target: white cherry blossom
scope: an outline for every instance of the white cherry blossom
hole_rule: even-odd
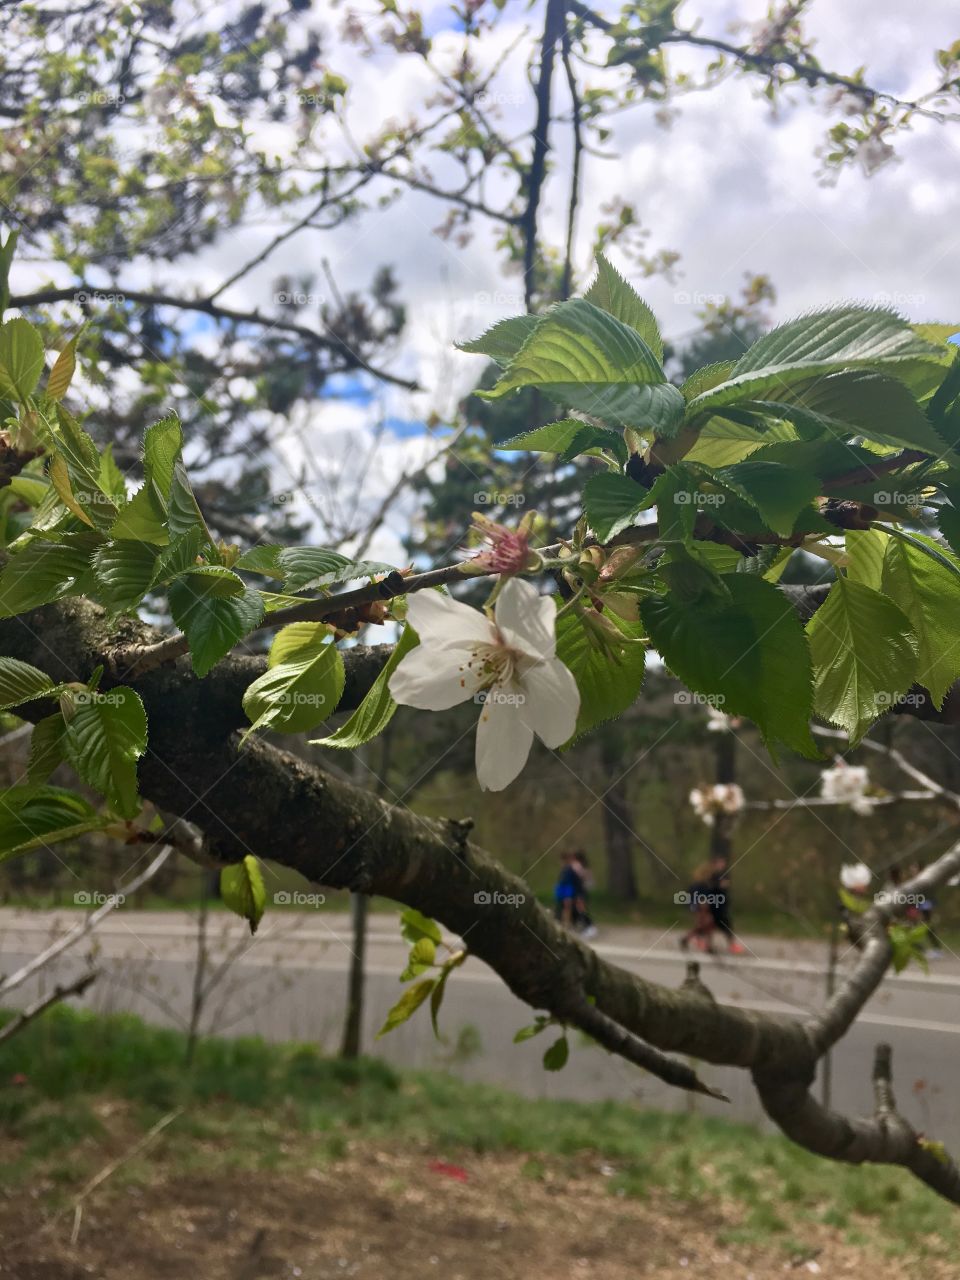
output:
[[[872,873],[866,865],[861,862],[853,864],[844,864],[841,869],[840,876],[841,885],[850,892],[864,892],[868,887],[872,878]]]
[[[871,816],[874,806],[866,791],[870,785],[870,781],[867,768],[863,766],[851,766],[838,757],[831,767],[821,772],[820,794],[822,798],[840,804],[848,804],[853,811],[861,816]]]
[[[573,736],[581,699],[573,674],[555,655],[556,603],[519,578],[504,580],[491,618],[481,611],[434,591],[423,591],[409,597],[407,617],[421,643],[401,661],[388,684],[396,702],[425,710],[443,710],[473,698],[483,703],[476,736],[476,766],[478,779],[483,790],[500,791],[516,778],[524,766],[535,734],[549,747],[556,748]]]

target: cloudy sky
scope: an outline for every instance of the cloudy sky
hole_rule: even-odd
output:
[[[696,327],[695,309],[702,298],[737,293],[746,273],[766,273],[776,285],[778,317],[843,299],[890,302],[915,319],[952,320],[960,317],[960,273],[957,269],[960,196],[960,122],[941,126],[923,120],[897,141],[899,159],[869,178],[847,169],[831,187],[819,179],[816,153],[828,123],[840,118],[823,93],[792,92],[774,116],[748,79],[731,79],[709,92],[676,99],[676,116],[668,130],[656,123],[654,107],[645,104],[616,117],[606,150],[613,158],[587,158],[579,226],[578,278],[589,279],[589,243],[604,206],[618,198],[634,204],[650,234],[649,248],[680,252],[678,276],[636,281],[671,337]],[[427,456],[437,443],[415,426],[433,412],[446,417],[480,370],[480,361],[454,352],[454,340],[474,335],[496,319],[522,309],[522,288],[495,249],[496,228],[479,223],[469,244],[459,248],[435,234],[444,209],[430,196],[407,192],[387,210],[372,209],[336,232],[304,232],[220,299],[238,307],[264,305],[279,274],[317,270],[326,258],[341,289],[366,287],[378,265],[392,265],[409,311],[409,329],[390,363],[392,371],[417,378],[425,390],[416,395],[381,387],[365,400],[354,393],[304,407],[278,447],[277,487],[281,491],[302,443],[338,462],[360,455],[380,420],[389,420],[366,482],[366,502],[374,504],[401,469]],[[845,73],[864,65],[869,83],[907,97],[935,83],[933,52],[960,37],[960,18],[951,0],[872,0],[813,0],[806,19],[822,64]],[[306,19],[321,28],[327,64],[350,81],[348,127],[359,142],[376,135],[388,120],[421,116],[438,83],[420,60],[381,47],[367,55],[341,35],[348,11],[367,21],[363,0],[334,6],[323,0]],[[543,0],[509,0],[475,53],[487,67],[506,57],[487,98],[506,136],[518,136],[531,127],[534,111],[526,65],[542,20]],[[274,216],[225,238],[177,275],[213,289],[279,229]],[[766,12],[766,0],[690,0],[680,10],[680,22],[723,37],[744,39]],[[564,179],[569,170],[569,128],[557,125],[551,138],[556,175],[544,194],[543,233],[553,243],[562,243],[565,219]],[[439,67],[453,67],[463,44],[449,4],[430,1],[423,9]],[[373,550],[389,559],[399,557],[399,535],[416,510],[402,502]],[[282,154],[289,140],[282,127],[261,127],[263,141]],[[610,71],[584,69],[584,86],[609,83]],[[702,67],[704,61],[675,50],[674,69]],[[493,204],[504,192],[493,180],[485,193]],[[620,6],[601,1],[596,8],[612,19]],[[445,161],[432,158],[433,174],[442,180]]]

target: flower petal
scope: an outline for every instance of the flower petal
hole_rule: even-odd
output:
[[[402,659],[388,682],[389,691],[397,703],[431,711],[444,710],[469,699],[481,687],[477,663],[471,669],[466,666],[468,654],[455,648],[429,647],[422,643]]]
[[[521,675],[518,681],[526,697],[525,703],[521,706],[522,717],[547,747],[559,747],[573,735],[580,706],[580,693],[572,673],[558,658],[546,662],[536,663]]]
[[[552,598],[540,595],[533,585],[519,578],[511,578],[504,585],[496,601],[495,610],[496,623],[508,644],[542,660],[552,659],[555,654],[555,628],[556,604]]]
[[[510,784],[521,772],[527,760],[533,739],[533,731],[522,717],[524,705],[513,699],[521,692],[512,684],[491,690],[483,707],[477,729],[475,758],[478,781],[483,790],[500,791]]]
[[[462,646],[479,642],[490,644],[495,639],[492,627],[488,619],[480,610],[429,589],[411,595],[408,600],[407,617],[422,642],[430,647],[455,645]]]

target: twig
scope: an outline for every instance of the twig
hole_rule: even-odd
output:
[[[12,974],[0,981],[0,998],[4,997],[55,958],[95,929],[100,922],[115,909],[126,896],[134,893],[156,875],[166,862],[174,850],[169,844],[163,847],[157,856],[141,875],[121,887],[93,912],[85,915],[84,919],[67,933]]]
[[[0,1029],[0,1044],[16,1035],[51,1006],[71,996],[82,995],[99,975],[99,970],[91,970],[75,981],[65,985],[59,985],[48,995],[31,1004],[16,1017]]]

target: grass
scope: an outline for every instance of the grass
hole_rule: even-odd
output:
[[[825,1224],[853,1243],[866,1236],[892,1255],[901,1251],[946,1253],[960,1249],[960,1232],[944,1203],[899,1170],[826,1164],[773,1135],[711,1118],[640,1110],[627,1104],[533,1100],[438,1073],[399,1073],[378,1060],[345,1061],[323,1058],[309,1045],[271,1045],[257,1039],[205,1039],[198,1044],[192,1069],[185,1070],[182,1034],[148,1026],[132,1016],[105,1017],[57,1008],[0,1048],[0,1131],[6,1148],[0,1183],[12,1189],[36,1174],[73,1188],[104,1161],[96,1143],[106,1106],[128,1107],[139,1133],[176,1106],[188,1109],[171,1129],[165,1150],[184,1169],[295,1169],[297,1161],[336,1161],[357,1140],[381,1146],[414,1144],[451,1159],[502,1151],[525,1157],[523,1175],[540,1181],[560,1162],[602,1162],[610,1194],[627,1199],[666,1195],[680,1207],[727,1202],[737,1207],[736,1226],[724,1231],[728,1243],[779,1243],[786,1254],[795,1255],[803,1224]]]

